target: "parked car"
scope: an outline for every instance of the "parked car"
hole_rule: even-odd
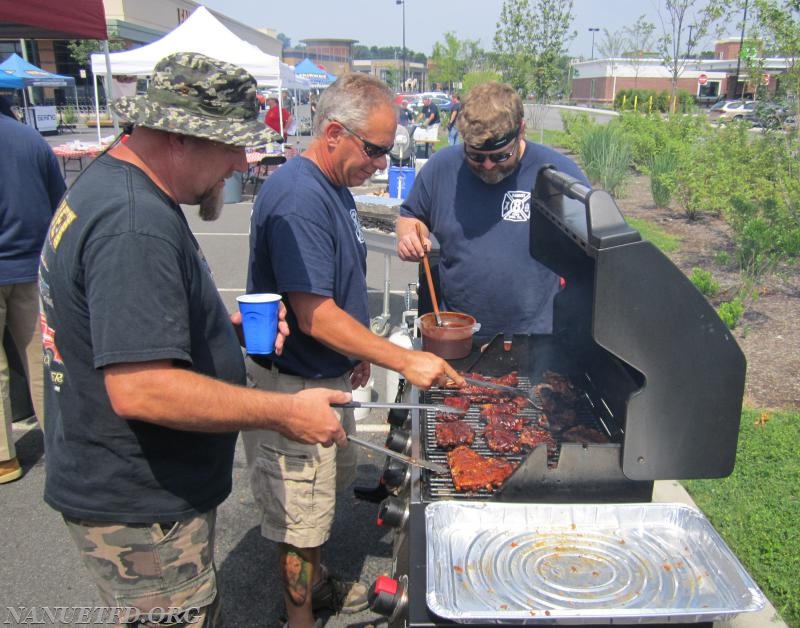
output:
[[[708,111],[710,119],[716,121],[739,120],[745,119],[755,111],[755,105],[754,101],[748,100],[737,100],[733,101],[730,100],[726,101],[721,101],[712,106]]]

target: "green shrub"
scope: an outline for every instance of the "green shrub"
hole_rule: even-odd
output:
[[[62,120],[64,124],[72,125],[76,123],[78,118],[77,113],[75,109],[72,105],[67,105],[62,112]]]
[[[714,256],[714,260],[716,264],[722,267],[726,267],[730,265],[731,261],[730,254],[726,251],[718,251]]]
[[[732,301],[721,303],[717,309],[717,312],[720,318],[726,325],[730,329],[734,329],[739,322],[744,312],[744,305],[740,297],[736,297]]]
[[[651,181],[651,192],[655,205],[661,209],[668,206],[672,197],[675,185],[675,177],[678,164],[678,157],[671,149],[665,149],[652,155],[650,161],[649,166]]]
[[[579,148],[579,153],[586,173],[592,183],[598,185],[615,196],[620,196],[624,184],[630,173],[631,155],[630,141],[614,127],[609,125],[598,125],[589,129],[582,138]]]
[[[578,153],[581,140],[586,133],[592,128],[599,125],[584,112],[579,112],[561,111],[561,119],[564,132],[564,143],[563,147],[573,152]]]
[[[624,89],[616,93],[613,105],[615,110],[624,111],[635,111],[643,113],[659,112],[664,113],[671,113],[671,96],[667,90],[658,91],[649,89]],[[684,90],[678,90],[675,111],[683,113],[696,109],[693,96]]]
[[[713,297],[718,293],[720,287],[718,282],[714,280],[710,272],[694,266],[690,279],[694,286],[706,297]]]

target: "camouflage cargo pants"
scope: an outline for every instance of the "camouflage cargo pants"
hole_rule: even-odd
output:
[[[118,623],[142,626],[188,626],[208,628],[218,628],[222,625],[213,558],[216,509],[195,517],[177,522],[148,524],[113,524],[76,520],[65,517],[65,522],[86,566],[98,587],[104,604],[117,609]]]

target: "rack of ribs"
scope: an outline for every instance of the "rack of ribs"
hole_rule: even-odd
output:
[[[435,427],[435,436],[437,445],[444,449],[451,449],[460,445],[470,445],[474,442],[475,432],[473,428],[466,422],[462,420],[449,421],[437,423]]]
[[[455,489],[462,492],[473,491],[484,489],[489,490],[501,486],[516,468],[516,464],[500,458],[490,458],[482,456],[468,447],[464,446],[459,446],[447,453],[448,462]]]

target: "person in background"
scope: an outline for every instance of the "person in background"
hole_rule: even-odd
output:
[[[408,100],[403,99],[400,104],[398,111],[398,124],[405,127],[409,127],[413,122],[413,113],[408,107]]]
[[[508,84],[489,82],[472,88],[463,101],[456,123],[464,144],[446,147],[435,154],[418,173],[408,197],[401,205],[396,226],[398,255],[402,260],[418,262],[431,247],[430,233],[434,235],[440,246],[438,299],[440,309],[468,313],[482,325],[474,340],[480,344],[498,335],[551,333],[553,301],[559,289],[559,277],[529,255],[531,195],[539,170],[548,163],[589,185],[585,176],[574,162],[551,148],[525,140],[524,106],[517,92]]]
[[[454,93],[451,96],[451,105],[447,127],[448,127],[448,145],[454,145],[458,143],[458,126],[456,124],[460,109],[460,102],[458,94]]]
[[[438,107],[429,96],[428,96],[423,99],[423,106],[420,112],[420,126],[427,128],[432,128],[437,127],[440,123],[440,112]]]
[[[4,155],[0,161],[0,387],[3,425],[0,431],[0,485],[22,477],[22,468],[17,457],[12,433],[13,411],[11,402],[9,361],[2,340],[7,330],[14,348],[21,359],[34,411],[40,428],[44,429],[44,372],[37,278],[40,253],[52,215],[65,190],[65,184],[56,157],[48,144],[35,129],[18,121],[6,99],[0,96],[0,154]]]
[[[279,107],[277,98],[273,97],[268,97],[267,102],[268,109],[264,119],[264,123],[279,134],[281,134],[284,141],[288,138],[288,128],[292,117],[288,108],[283,107]]]
[[[13,119],[19,121],[19,118],[14,111],[10,103],[4,96],[0,95],[0,114]]]
[[[291,396],[248,388],[239,336],[241,315],[229,316],[180,204],[198,205],[201,219],[214,220],[223,208],[224,179],[247,168],[245,147],[274,141],[277,135],[259,121],[255,79],[240,67],[196,53],[174,53],[156,63],[147,95],[112,102],[115,113],[134,125],[132,136],[96,158],[70,187],[54,216],[42,251],[39,286],[52,357],[48,363],[45,501],[62,514],[68,530],[107,607],[129,607],[144,616],[163,608],[183,609],[165,624],[209,627],[219,624],[220,606],[213,554],[217,506],[230,494],[237,430],[273,429],[290,439],[323,446],[346,445],[346,435],[329,404],[350,401],[347,393],[310,387]],[[275,350],[279,354],[288,331],[284,313]]]
[[[339,78],[320,96],[311,144],[299,158],[290,160],[266,180],[255,201],[251,219],[247,291],[281,293],[287,305],[287,320],[293,331],[280,356],[247,356],[248,374],[259,388],[296,393],[314,385],[348,391],[367,384],[373,363],[402,373],[410,383],[425,388],[451,379],[461,386],[464,380],[444,360],[426,352],[406,350],[370,331],[366,277],[366,245],[354,199],[348,188],[361,185],[378,170],[385,170],[398,125],[392,91],[383,82],[366,74],[352,73]],[[309,628],[315,624],[314,612],[325,610],[356,612],[367,608],[366,587],[360,583],[346,583],[328,573],[321,561],[322,546],[330,537],[334,517],[336,491],[346,488],[355,478],[357,456],[353,448],[334,450],[292,442],[276,431],[263,430],[243,434],[254,497],[262,512],[261,534],[278,544],[278,557],[289,628]],[[346,433],[355,433],[353,408],[338,410]]]

